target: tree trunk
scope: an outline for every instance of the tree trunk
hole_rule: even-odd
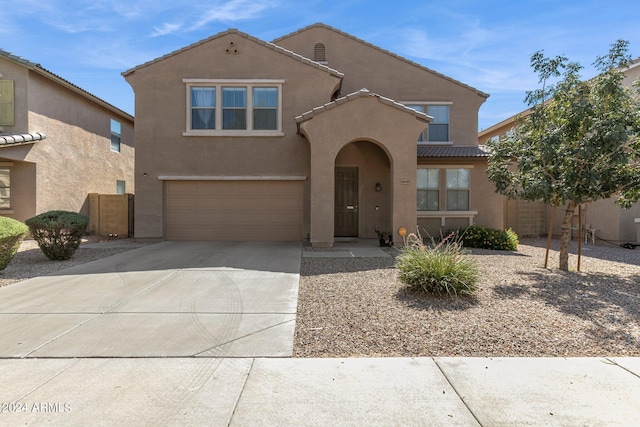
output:
[[[560,243],[559,265],[559,269],[563,271],[568,271],[569,263],[569,244],[571,240],[571,229],[572,221],[574,213],[576,206],[576,202],[569,202],[566,208],[562,224]]]

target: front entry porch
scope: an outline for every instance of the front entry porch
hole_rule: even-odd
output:
[[[337,236],[376,238],[376,230],[392,232],[393,241],[402,241],[397,231],[401,227],[416,228],[416,175],[417,161],[416,142],[420,133],[427,127],[430,117],[391,100],[371,93],[364,89],[297,117],[300,132],[310,143],[310,241],[313,247],[332,247]],[[352,182],[348,185],[336,184],[336,170],[344,177],[345,168],[357,168],[357,181],[351,177]],[[349,190],[354,197],[337,202],[337,197],[344,197]],[[339,206],[344,212],[337,213]]]

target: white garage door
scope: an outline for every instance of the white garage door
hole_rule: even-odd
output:
[[[165,239],[187,241],[302,241],[303,203],[303,186],[301,181],[165,181]]]

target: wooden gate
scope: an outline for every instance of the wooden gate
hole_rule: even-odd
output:
[[[86,232],[89,234],[115,238],[126,238],[134,236],[133,217],[134,196],[131,194],[123,194],[119,195],[90,193],[89,196],[89,224]]]

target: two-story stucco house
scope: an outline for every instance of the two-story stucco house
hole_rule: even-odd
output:
[[[88,214],[88,193],[132,193],[134,188],[134,162],[133,117],[36,64],[0,49],[0,214],[22,221],[49,210],[68,210]]]
[[[402,226],[411,232],[419,225],[433,235],[447,229],[471,223],[500,228],[502,224],[502,196],[497,195],[485,175],[487,153],[477,143],[477,111],[488,95],[457,81],[324,24],[315,24],[269,43],[233,29],[221,33],[122,73],[134,90],[136,110],[136,238],[179,240],[309,240],[315,246],[331,246],[338,237],[376,238],[376,230],[392,232],[394,241],[401,241],[398,231]]]

